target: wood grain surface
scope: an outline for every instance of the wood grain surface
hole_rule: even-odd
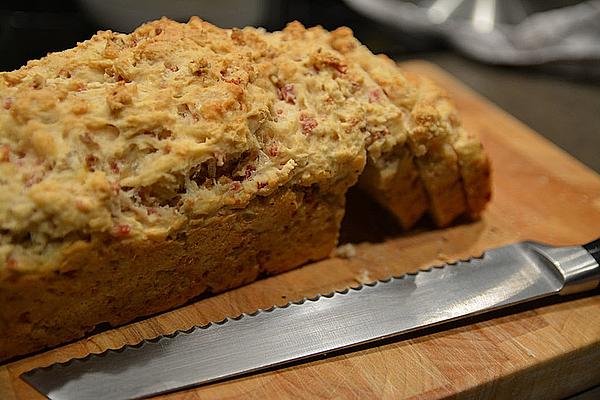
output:
[[[414,231],[404,233],[379,209],[357,192],[350,193],[342,241],[355,243],[356,255],[350,259],[332,258],[135,323],[98,334],[68,345],[0,366],[0,398],[6,400],[43,398],[17,377],[27,370],[129,343],[235,315],[372,280],[400,274],[445,261],[479,254],[488,248],[524,239],[532,239],[558,245],[580,244],[600,236],[600,177],[511,117],[460,84],[431,64],[415,61],[403,64],[406,68],[428,76],[446,88],[461,112],[467,129],[478,132],[492,159],[494,192],[492,201],[481,222],[460,224],[444,230],[432,230],[425,221]],[[343,398],[436,399],[445,397],[480,398],[560,399],[600,384],[600,291],[586,295],[549,301],[516,310],[428,331],[332,357],[167,395],[160,399],[226,399]]]

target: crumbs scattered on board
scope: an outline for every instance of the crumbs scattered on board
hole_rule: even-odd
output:
[[[447,262],[453,261],[452,257],[451,257],[446,254],[442,252],[438,252],[437,255],[436,260],[440,261],[444,263],[449,263]]]
[[[362,284],[369,283],[373,282],[373,280],[370,276],[370,272],[369,271],[365,269],[361,269],[358,275],[354,276],[354,280],[358,283]]]
[[[347,259],[355,256],[356,254],[356,250],[353,244],[349,243],[337,247],[335,251],[335,256]]]
[[[354,257],[357,253],[356,249],[354,245],[350,243],[339,246],[335,249],[333,254],[336,257],[347,259]],[[374,281],[370,276],[370,272],[365,269],[361,269],[353,278],[354,281],[360,284],[370,283]]]

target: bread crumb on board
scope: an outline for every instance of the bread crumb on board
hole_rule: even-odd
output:
[[[345,244],[337,247],[334,253],[336,257],[343,258],[347,259],[355,256],[356,254],[356,249],[353,244],[349,243]]]
[[[437,255],[436,260],[440,261],[444,263],[449,263],[447,262],[453,261],[453,258],[442,252],[438,252]]]
[[[360,269],[359,274],[354,277],[354,279],[357,283],[364,284],[373,282],[374,278],[373,280],[370,276],[370,272],[369,271],[365,269]]]

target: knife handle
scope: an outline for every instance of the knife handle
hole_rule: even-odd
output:
[[[534,251],[543,260],[554,268],[562,280],[563,286],[558,293],[562,295],[570,294],[595,289],[600,283],[600,238],[583,246],[576,246],[558,247],[535,243],[530,243],[530,249]]]
[[[588,251],[588,252],[596,261],[599,265],[600,263],[600,238],[597,239],[588,243],[582,246]]]

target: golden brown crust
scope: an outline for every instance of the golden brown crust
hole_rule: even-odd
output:
[[[216,293],[248,283],[261,276],[279,273],[311,260],[321,259],[329,255],[337,240],[339,223],[343,215],[344,205],[344,193],[323,193],[313,189],[281,190],[267,198],[255,198],[245,210],[212,217],[205,226],[192,228],[171,239],[156,241],[141,241],[76,243],[72,245],[58,271],[51,273],[29,274],[16,274],[0,282],[0,360],[79,338],[104,321],[115,327],[138,317],[149,315],[176,307],[203,293]]]
[[[65,247],[77,240],[109,234],[118,239],[164,237],[184,228],[191,221],[209,217],[223,208],[243,208],[253,197],[269,195],[280,187],[290,185],[346,188],[357,180],[366,160],[365,141],[369,132],[385,131],[387,125],[399,122],[397,109],[390,103],[367,106],[367,89],[355,83],[361,72],[358,67],[347,66],[339,52],[320,52],[318,46],[290,46],[292,32],[269,34],[249,27],[243,31],[224,30],[195,18],[185,25],[164,19],[143,25],[130,35],[102,32],[73,49],[34,61],[19,70],[0,75],[0,97],[7,106],[0,108],[0,145],[8,152],[0,164],[0,173],[12,179],[0,181],[0,275],[5,268],[33,271],[56,268]],[[370,147],[387,143],[385,138],[374,140]],[[371,111],[378,119],[370,119]]]

